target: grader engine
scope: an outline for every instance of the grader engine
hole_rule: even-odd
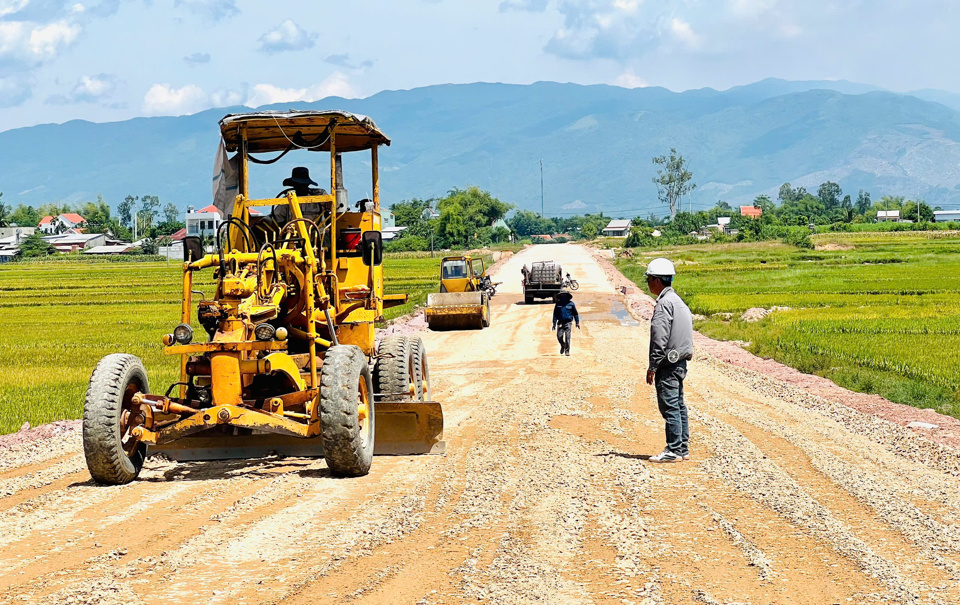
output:
[[[179,379],[160,392],[151,393],[144,364],[131,354],[106,355],[93,372],[85,403],[83,425],[84,452],[90,473],[98,483],[121,484],[136,479],[148,455],[158,452],[179,461],[258,457],[268,455],[323,456],[331,472],[342,477],[368,474],[374,454],[442,453],[442,409],[431,400],[427,355],[421,338],[393,336],[376,345],[374,323],[383,319],[383,309],[406,302],[406,295],[384,295],[377,147],[391,143],[368,117],[339,112],[261,112],[226,116],[220,123],[222,137],[214,202],[226,218],[216,230],[213,250],[208,251],[199,236],[184,240],[183,289],[180,323],[162,338],[165,354],[179,357]],[[317,188],[306,167],[295,168],[285,190],[268,199],[250,199],[249,165],[276,161],[256,156],[265,153],[284,155],[294,149],[329,153],[330,189]],[[341,154],[369,151],[372,198],[350,206],[344,184]],[[216,287],[210,295],[195,288],[195,273],[212,270]]]

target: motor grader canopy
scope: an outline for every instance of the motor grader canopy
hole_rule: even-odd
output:
[[[239,150],[245,126],[248,153],[276,152],[299,148],[314,151],[330,151],[330,134],[335,133],[336,152],[347,152],[367,150],[380,145],[390,145],[391,141],[369,117],[342,111],[329,111],[266,111],[226,115],[220,122],[221,133],[227,151],[234,152]]]

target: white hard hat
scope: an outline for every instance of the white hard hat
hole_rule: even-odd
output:
[[[647,267],[645,274],[647,276],[672,276],[676,275],[676,271],[674,265],[669,259],[663,258],[656,258],[651,261]]]

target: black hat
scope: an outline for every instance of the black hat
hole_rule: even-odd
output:
[[[299,185],[318,185],[310,177],[308,168],[304,167],[294,167],[291,176],[283,181],[282,185],[286,187],[293,187]]]

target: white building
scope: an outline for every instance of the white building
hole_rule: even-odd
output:
[[[611,220],[609,224],[602,231],[603,235],[607,237],[627,237],[629,233],[631,225],[631,221],[628,219],[622,219],[620,220]]]
[[[214,236],[222,221],[221,215],[218,209],[214,205],[210,205],[195,212],[192,206],[188,208],[185,222],[187,236]]]
[[[52,234],[65,231],[83,226],[87,222],[81,215],[74,213],[64,213],[56,217],[48,216],[42,218],[38,227],[44,233]]]
[[[960,222],[960,210],[943,210],[941,211],[934,211],[934,222]]]
[[[898,222],[900,219],[900,210],[882,210],[877,212],[877,222]]]

